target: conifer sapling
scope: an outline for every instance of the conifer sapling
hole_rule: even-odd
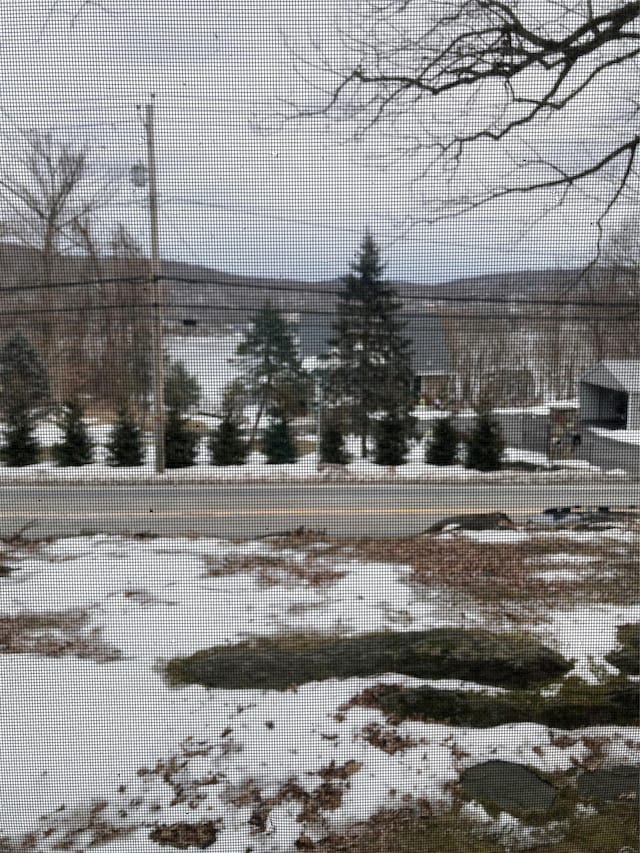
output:
[[[433,429],[431,441],[428,447],[426,460],[429,464],[443,466],[455,464],[457,460],[458,446],[460,439],[451,416],[437,419]]]
[[[121,409],[118,414],[118,418],[112,430],[107,447],[108,455],[107,460],[110,465],[122,467],[130,467],[142,465],[145,455],[145,451],[142,431],[127,409]]]
[[[63,440],[52,447],[52,456],[60,466],[82,466],[93,461],[94,442],[90,438],[83,416],[82,408],[79,402],[75,400],[65,402],[59,425],[63,433]]]

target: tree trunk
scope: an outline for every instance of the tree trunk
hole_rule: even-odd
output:
[[[366,419],[362,419],[360,427],[360,437],[361,455],[362,459],[367,458],[367,423]]]

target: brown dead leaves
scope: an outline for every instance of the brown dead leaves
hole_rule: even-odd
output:
[[[273,585],[296,581],[316,586],[332,583],[345,575],[348,563],[354,560],[390,563],[412,567],[411,581],[419,585],[446,588],[456,594],[462,594],[479,604],[498,608],[502,614],[516,621],[531,620],[531,613],[507,613],[509,602],[530,608],[539,604],[557,607],[558,599],[588,601],[624,601],[637,583],[637,568],[640,561],[640,547],[630,544],[623,547],[614,539],[608,541],[594,532],[593,540],[575,541],[559,531],[553,533],[531,530],[529,539],[523,542],[502,543],[478,542],[462,534],[338,539],[313,533],[272,539],[273,544],[284,549],[263,555],[230,555],[222,561],[216,560],[207,574],[212,577],[247,572],[256,573],[263,585]],[[568,554],[567,566],[573,574],[543,574],[546,569],[563,569],[562,558],[549,564],[546,557]],[[575,557],[591,557],[588,563],[575,563]],[[608,579],[606,583],[600,582],[604,570]]]
[[[348,760],[342,765],[338,765],[332,760],[328,766],[318,771],[318,775],[326,781],[332,779],[345,780],[359,771],[363,763],[355,760]]]
[[[415,746],[417,742],[411,738],[402,736],[394,728],[384,728],[376,723],[371,723],[363,728],[362,732],[364,739],[368,741],[371,745],[391,755],[409,748]]]
[[[122,658],[120,650],[107,645],[99,639],[99,629],[95,628],[87,633],[86,629],[89,619],[85,611],[71,610],[43,614],[27,612],[11,616],[0,616],[0,652],[12,654],[28,653],[41,655],[47,657],[58,657],[69,655],[84,659],[92,659],[98,662],[107,662]]]
[[[270,813],[274,807],[284,803],[296,802],[302,805],[296,819],[298,823],[306,825],[317,825],[323,822],[322,812],[333,811],[341,806],[344,791],[350,787],[350,777],[360,771],[362,763],[355,760],[347,760],[343,765],[337,765],[332,761],[328,766],[307,775],[316,775],[321,777],[323,782],[311,790],[304,788],[296,778],[290,778],[282,785],[274,796],[264,798],[258,784],[252,779],[247,779],[239,786],[222,796],[237,807],[253,806],[249,822],[255,831],[261,833],[268,832],[271,824]],[[300,846],[304,847],[306,836],[302,833]]]
[[[270,586],[285,583],[293,579],[314,586],[329,584],[341,578],[347,573],[333,562],[328,562],[326,558],[311,551],[304,553],[299,560],[287,555],[254,555],[225,557],[221,565],[214,566],[207,572],[208,576],[216,577],[241,573],[255,573],[263,585]]]
[[[402,797],[406,804],[396,809],[383,809],[373,815],[365,821],[355,823],[345,831],[331,833],[311,848],[328,853],[362,853],[369,850],[394,850],[397,846],[397,839],[402,833],[404,828],[412,828],[432,815],[432,807],[426,798],[412,798],[409,793]]]
[[[212,748],[207,742],[195,742],[190,736],[181,745],[182,756],[171,755],[166,761],[158,760],[153,768],[138,768],[137,775],[141,777],[155,775],[161,778],[173,791],[173,798],[170,803],[171,807],[185,803],[192,809],[196,809],[206,800],[208,795],[207,791],[201,789],[218,784],[220,780],[215,774],[209,773],[196,777],[191,777],[188,772],[189,759],[197,756],[206,757],[210,752]]]
[[[194,822],[196,823],[178,822],[167,825],[160,825],[149,834],[150,839],[161,845],[183,850],[193,847],[201,849],[206,849],[215,843],[221,823],[221,819]]]
[[[560,533],[556,536],[538,537],[534,534],[525,542],[503,543],[480,543],[463,535],[443,536],[415,536],[411,537],[361,540],[357,545],[358,558],[409,565],[412,570],[412,581],[423,586],[442,586],[468,595],[480,603],[489,605],[516,601],[557,605],[559,596],[568,599],[578,596],[597,599],[624,588],[610,582],[603,584],[597,579],[596,567],[616,568],[616,573],[628,571],[630,583],[637,583],[638,552],[631,547],[625,557],[612,556],[617,544],[595,540],[591,543],[566,540]],[[599,561],[590,563],[583,574],[584,567],[568,560],[571,569],[576,571],[576,578],[540,578],[540,571],[551,567],[545,560],[550,554],[568,553],[572,559],[577,556],[594,557]],[[561,559],[553,568],[563,568]]]
[[[364,690],[350,698],[347,702],[338,707],[338,711],[345,711],[352,707],[360,706],[377,708],[379,698],[388,694],[398,692],[405,688],[397,684],[388,684],[380,683]]]

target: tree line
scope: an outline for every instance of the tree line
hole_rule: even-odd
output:
[[[319,461],[340,465],[350,461],[344,438],[351,433],[358,437],[362,459],[372,455],[377,464],[393,466],[405,463],[411,439],[417,438],[416,420],[413,411],[417,401],[410,355],[411,342],[406,335],[400,302],[385,278],[379,248],[371,233],[366,233],[340,291],[338,306],[326,352],[320,357],[315,382],[322,395],[318,449]],[[241,375],[226,386],[218,424],[208,435],[207,442],[210,460],[214,465],[242,464],[254,446],[263,417],[269,418],[260,446],[270,463],[295,462],[298,453],[291,429],[292,421],[310,410],[315,378],[303,367],[293,329],[280,310],[267,301],[255,313],[233,358]],[[38,421],[54,410],[50,376],[37,350],[20,331],[7,341],[0,352],[0,409],[5,423],[4,443],[0,448],[0,457],[9,465],[29,465],[39,460],[40,450],[35,435]],[[196,462],[201,437],[188,418],[201,397],[197,380],[179,363],[165,364],[165,451],[167,468],[186,467]],[[81,465],[93,460],[94,445],[89,437],[79,397],[72,395],[56,411],[64,439],[52,448],[52,456],[60,465]],[[121,402],[107,447],[109,462],[114,465],[140,465],[144,458],[143,432],[136,412],[126,396]],[[247,437],[242,430],[246,405],[252,404],[256,412]],[[434,464],[451,464],[457,456],[442,462],[433,447],[430,451]],[[443,441],[436,430],[435,447]],[[470,443],[468,457],[473,460]]]
[[[83,399],[110,414],[125,406],[144,423],[150,409],[151,388],[150,317],[148,265],[141,247],[121,222],[108,229],[97,225],[103,212],[123,190],[117,181],[96,179],[91,150],[57,140],[49,133],[30,130],[16,134],[14,155],[0,171],[3,234],[13,243],[0,244],[2,311],[32,342],[47,365],[54,400]],[[485,317],[477,306],[439,308],[456,379],[452,397],[458,405],[476,406],[489,399],[495,405],[524,405],[540,401],[546,394],[562,399],[574,396],[579,373],[600,358],[638,358],[640,327],[637,310],[604,312],[596,307],[576,309],[569,306],[540,307],[533,312],[511,305],[498,316]],[[403,327],[396,309],[399,299],[384,282],[375,244],[358,258],[358,268],[351,271],[338,300],[335,334],[340,337],[341,371],[332,372],[330,386],[335,389],[352,377],[358,377],[352,409],[358,409],[361,424],[350,423],[364,449],[373,425],[368,407],[396,397],[397,407],[388,407],[387,416],[404,421],[405,374],[401,352],[393,353],[392,361],[400,371],[396,377],[363,356],[371,348],[387,359],[383,346],[400,346]],[[637,307],[639,295],[640,233],[632,216],[602,234],[599,263],[572,286],[572,295],[623,300]],[[273,322],[266,310],[261,324]],[[384,327],[389,322],[400,324],[395,330]],[[254,319],[254,337],[262,334]],[[353,340],[364,349],[353,350]],[[627,334],[619,334],[622,322]]]

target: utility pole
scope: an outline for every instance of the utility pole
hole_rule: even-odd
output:
[[[154,95],[147,106],[145,123],[147,146],[147,163],[149,183],[149,199],[151,242],[150,280],[153,315],[152,330],[154,412],[155,472],[162,474],[165,470],[165,426],[164,403],[163,349],[162,308],[161,268],[159,250],[156,170],[154,140]]]

